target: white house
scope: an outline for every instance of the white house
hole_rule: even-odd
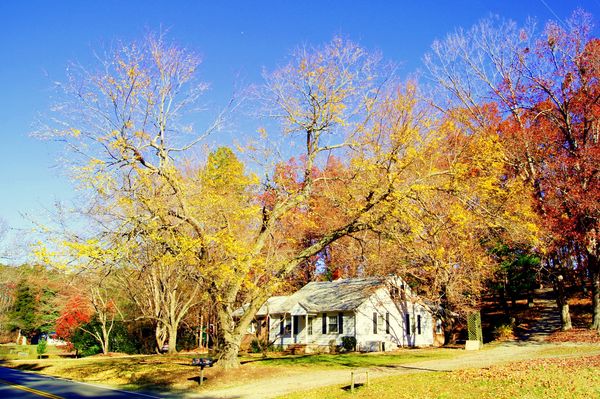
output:
[[[398,277],[391,278],[366,278],[344,279],[328,282],[311,282],[292,295],[272,297],[258,310],[256,328],[266,327],[268,331],[269,341],[282,347],[301,346],[306,352],[321,351],[342,343],[342,337],[356,337],[357,350],[366,351],[389,351],[401,347],[430,346],[443,342],[443,334],[441,322],[435,318],[434,313],[420,298],[412,294],[408,286]],[[264,336],[265,332],[257,332]]]

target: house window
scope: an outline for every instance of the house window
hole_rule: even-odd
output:
[[[417,315],[417,334],[421,335],[421,315]]]
[[[442,321],[438,319],[437,321],[436,319],[436,334],[442,334],[443,332],[442,325]]]
[[[328,316],[328,332],[331,333],[338,333],[338,319],[337,315],[333,315],[335,316]]]
[[[307,334],[309,335],[313,335],[313,318],[311,317],[309,317],[307,321]]]
[[[410,316],[411,315],[407,314],[405,316],[406,333],[409,337],[411,335],[410,322]]]
[[[373,315],[373,334],[377,334],[378,332],[378,318],[377,313],[374,312]]]

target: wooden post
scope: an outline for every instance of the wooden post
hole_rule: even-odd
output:
[[[366,371],[366,385],[368,388],[369,384],[369,373],[370,372]]]
[[[200,377],[199,384],[202,385],[203,383],[204,367],[200,367]]]
[[[354,393],[354,385],[355,381],[354,377],[354,373],[352,370],[351,375],[351,382],[350,386],[351,390],[351,393]]]

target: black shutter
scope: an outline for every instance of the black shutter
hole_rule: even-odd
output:
[[[327,333],[327,315],[328,314],[324,313],[322,319],[322,333],[325,334]]]
[[[284,333],[284,327],[285,329],[284,324],[285,320],[283,316],[280,319],[280,335],[283,335]]]
[[[377,314],[375,311],[373,314],[373,334],[377,334],[378,332],[378,325]]]
[[[386,334],[389,334],[390,332],[390,316],[389,312],[386,312]]]
[[[338,332],[339,334],[343,334],[343,313],[340,312],[338,316]]]
[[[293,334],[298,334],[299,328],[298,330],[299,318],[298,316],[293,316],[294,319],[293,320],[294,327],[293,330]]]
[[[406,332],[407,336],[409,336],[411,335],[410,326],[410,315],[408,314],[407,313],[405,317],[406,321]]]
[[[421,335],[421,315],[418,315],[417,318],[417,334]]]

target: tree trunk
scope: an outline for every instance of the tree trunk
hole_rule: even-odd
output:
[[[229,369],[238,368],[240,364],[238,356],[241,344],[242,336],[241,334],[234,334],[223,330],[222,343],[219,352],[218,361],[218,365],[224,369]]]
[[[566,331],[572,329],[572,325],[570,316],[568,300],[567,300],[564,289],[564,279],[562,275],[559,275],[556,280],[555,286],[556,290],[556,299],[557,305],[559,309],[560,314],[561,328],[562,331]]]
[[[155,332],[156,345],[157,345],[156,349],[157,353],[159,353],[160,354],[163,347],[167,338],[165,328],[162,324],[161,322],[157,322]]]
[[[102,329],[102,338],[101,342],[103,354],[105,354],[105,355],[109,353],[109,338],[110,330],[108,330],[103,324]]]
[[[505,280],[502,285],[502,287],[499,291],[500,301],[505,317],[508,318],[510,315],[510,311],[509,306],[507,300],[507,290],[506,286],[507,284]]]
[[[177,353],[177,334],[178,326],[176,325],[169,325],[168,328],[168,346],[169,344],[168,352],[169,354],[173,354]]]
[[[528,291],[527,298],[527,306],[528,308],[532,308],[535,306],[534,301],[534,293],[533,289],[529,289]]]
[[[590,328],[594,330],[600,330],[600,260],[596,254],[588,253],[588,267],[590,275],[591,281],[592,303],[592,324]]]
[[[247,325],[245,327],[241,319],[236,322],[233,317],[231,307],[225,303],[220,303],[217,307],[217,316],[219,323],[220,330],[218,350],[218,365],[224,369],[229,369],[238,368],[240,364],[238,357],[239,352],[243,335],[242,331],[246,331]]]

